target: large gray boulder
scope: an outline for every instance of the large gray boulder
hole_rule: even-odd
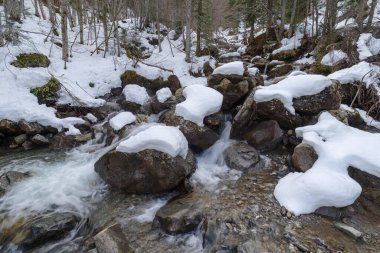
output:
[[[124,192],[130,194],[152,194],[170,191],[176,188],[188,178],[196,170],[196,163],[195,158],[190,150],[185,160],[181,156],[174,157],[162,152],[154,150],[146,150],[135,153],[125,153],[114,150],[109,152],[99,159],[95,164],[95,170],[105,182],[107,182],[112,189]]]
[[[228,147],[224,152],[224,158],[226,163],[228,167],[238,170],[243,171],[254,168],[257,163],[259,162],[260,158],[259,152],[253,147],[244,142],[241,141],[233,144]]]

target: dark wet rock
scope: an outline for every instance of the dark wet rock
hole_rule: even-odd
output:
[[[50,61],[47,56],[44,55],[39,53],[23,53],[25,54],[21,54],[16,57],[17,59],[10,64],[12,65],[19,68],[26,68],[47,67],[50,65]]]
[[[30,177],[30,175],[29,173],[25,173],[14,171],[8,171],[0,176],[0,196],[6,192],[10,187],[16,183],[26,179]]]
[[[202,221],[204,217],[203,210],[206,203],[207,205],[207,200],[205,196],[195,193],[191,193],[189,194],[175,197],[171,200],[156,213],[155,220],[166,233],[173,234],[187,233],[195,230]]]
[[[287,74],[293,70],[293,68],[291,64],[283,64],[285,65],[280,65],[273,68],[268,72],[268,78],[273,78],[287,75]]]
[[[19,126],[21,130],[25,133],[30,136],[31,135],[39,134],[43,132],[44,131],[44,127],[40,124],[36,122],[28,122],[24,120],[22,120],[19,122]]]
[[[18,146],[22,145],[27,139],[27,135],[25,134],[21,134],[23,135],[19,135],[14,138],[14,143]]]
[[[30,249],[40,245],[46,244],[48,242],[56,240],[62,238],[75,228],[78,221],[78,218],[72,214],[56,214],[33,221],[24,225],[23,230],[19,235],[21,238],[23,237],[17,245],[19,245],[26,249]]]
[[[170,126],[178,126],[179,128],[185,136],[190,146],[194,148],[197,151],[202,151],[208,148],[214,144],[219,138],[218,134],[209,128],[205,126],[201,127],[194,123],[186,120],[181,117],[176,116],[174,111],[169,111],[165,113],[160,117],[160,122],[164,123]]]
[[[253,147],[244,142],[238,142],[229,146],[224,152],[224,156],[227,166],[233,169],[244,171],[250,169],[254,168],[257,163],[259,162],[260,158],[258,151]]]
[[[305,96],[293,99],[293,106],[298,114],[310,114],[315,115],[324,110],[334,110],[339,109],[341,102],[342,98],[340,90],[340,85],[338,81],[334,80],[332,81],[332,85],[326,88],[321,92],[317,94],[309,96]]]
[[[64,133],[60,133],[58,134],[57,134],[51,139],[49,147],[53,149],[59,149],[57,150],[64,149],[68,149],[76,147],[92,139],[92,134],[90,133],[73,136],[74,135],[67,135]]]
[[[220,128],[224,123],[224,115],[222,112],[218,112],[218,113],[213,114],[205,117],[204,122],[205,125],[213,130],[217,132],[221,129]]]
[[[239,137],[243,135],[251,124],[251,123],[255,118],[256,117],[255,110],[254,91],[252,91],[246,99],[245,101],[234,118],[232,123],[231,136],[232,137]]]
[[[49,139],[42,135],[38,134],[37,134],[31,138],[31,141],[35,144],[39,146],[48,146],[50,143]]]
[[[175,75],[170,75],[168,78],[168,82],[169,86],[168,86],[172,92],[173,93],[174,93],[179,89],[181,88],[181,84],[179,78]]]
[[[336,222],[334,225],[336,228],[345,233],[354,239],[360,239],[363,235],[363,233],[356,229],[346,224],[340,222]]]
[[[112,150],[99,159],[95,164],[95,171],[99,174],[101,178],[109,184],[111,188],[120,191],[131,194],[148,194],[161,193],[173,190],[177,187],[196,170],[196,165],[195,158],[189,150],[186,160],[179,156],[174,157],[162,152],[154,150],[146,150],[135,153],[125,153]]]
[[[283,130],[282,130],[277,122],[273,120],[268,121],[264,121],[255,126],[252,130],[244,135],[244,137],[250,145],[256,148],[266,150],[273,149],[277,147],[282,141],[283,134]]]
[[[22,144],[22,146],[24,149],[25,150],[30,150],[34,148],[35,146],[36,145],[32,142],[28,140],[26,141]]]
[[[298,50],[294,49],[289,49],[291,50],[285,50],[272,55],[271,58],[275,60],[284,61],[289,61],[294,60],[300,56],[300,54]]]
[[[114,96],[120,96],[122,93],[123,89],[122,87],[119,87],[115,88],[111,88],[111,94]]]
[[[12,120],[3,119],[1,120],[0,121],[0,132],[7,135],[18,135],[22,133],[22,132],[17,122],[11,121]]]
[[[320,207],[322,208],[318,208],[314,213],[321,216],[332,219],[337,220],[341,219],[343,215],[343,212],[339,209],[335,207]]]
[[[275,99],[267,102],[257,103],[256,106],[256,110],[257,116],[261,119],[272,119],[277,121],[282,128],[288,129],[292,129],[301,126],[303,121],[302,120],[301,116],[297,113],[294,115],[289,112],[284,106],[281,101]]]
[[[96,235],[93,237],[95,243],[97,252],[102,253],[122,253],[133,252],[128,243],[128,241],[122,230],[122,229],[119,224],[115,224],[100,232]]]
[[[203,72],[206,77],[210,76],[213,73],[214,69],[210,64],[210,62],[208,61],[204,63],[203,68]]]
[[[302,143],[295,147],[293,154],[291,158],[293,166],[296,170],[303,172],[305,172],[310,169],[318,158],[318,156],[315,151],[313,147],[308,144]]]
[[[75,142],[79,143],[83,143],[87,142],[91,140],[93,135],[91,134],[93,133],[87,133],[85,134],[81,134],[77,135],[76,134],[74,138]]]
[[[156,114],[160,113],[162,111],[174,108],[174,107],[176,104],[175,97],[173,97],[173,96],[165,101],[166,102],[161,103],[157,98],[157,96],[153,96],[151,100],[151,104],[152,112]]]

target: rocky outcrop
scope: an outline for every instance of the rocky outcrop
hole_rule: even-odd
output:
[[[19,126],[18,123],[10,120],[5,119],[1,119],[3,120],[0,120],[0,132],[7,135],[18,135],[22,133],[22,131]]]
[[[305,172],[310,169],[318,158],[318,156],[312,146],[309,145],[304,143],[301,143],[295,147],[291,160],[294,168],[298,171],[303,172]]]
[[[253,169],[258,162],[259,162],[260,158],[259,152],[253,147],[244,142],[238,142],[229,146],[224,152],[224,158],[226,163],[229,168],[244,171],[251,169]]]
[[[187,233],[195,230],[202,221],[204,217],[203,210],[207,202],[206,196],[195,193],[191,193],[189,194],[176,197],[171,200],[156,213],[155,220],[156,225],[159,225],[166,233],[170,234],[174,234]]]
[[[107,182],[112,189],[124,192],[130,194],[150,194],[167,192],[176,188],[195,171],[196,167],[195,158],[190,150],[185,160],[181,156],[174,157],[162,152],[154,150],[146,150],[135,153],[125,153],[112,150],[99,159],[95,164],[95,170],[105,182]]]
[[[250,145],[258,149],[264,150],[268,150],[276,148],[282,141],[283,136],[283,132],[278,123],[273,120],[265,121],[261,122],[251,129],[252,130],[245,134],[244,137]]]
[[[293,68],[291,64],[283,64],[285,65],[280,65],[273,68],[268,72],[268,78],[273,78],[287,75],[287,74],[293,70]]]
[[[223,95],[223,99],[222,110],[229,110],[240,101],[244,99],[252,90],[253,88],[262,84],[263,80],[261,76],[250,76],[245,74],[244,76],[234,75],[225,75],[218,74],[214,75],[210,75],[208,79],[208,83],[209,87],[213,88],[219,91]]]
[[[186,138],[189,143],[189,145],[197,151],[202,151],[212,146],[219,138],[218,134],[216,133],[207,126],[201,127],[194,123],[190,121],[185,120],[181,117],[177,116],[174,111],[169,111],[165,113],[160,117],[160,122],[164,123],[169,126],[178,126]]]
[[[99,253],[118,253],[133,252],[133,251],[130,247],[122,230],[122,229],[119,224],[115,224],[98,233],[93,239],[96,247],[96,251]]]

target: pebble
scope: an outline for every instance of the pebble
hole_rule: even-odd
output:
[[[345,233],[353,238],[357,240],[357,239],[361,238],[363,234],[358,230],[350,226],[340,222],[336,222],[334,225],[336,228]]]

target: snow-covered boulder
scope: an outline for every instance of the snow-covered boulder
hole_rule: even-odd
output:
[[[177,104],[175,111],[176,115],[183,117],[185,119],[193,122],[200,126],[204,126],[203,120],[207,116],[219,112],[222,106],[223,99],[223,95],[217,91],[211,88],[200,85],[193,85],[186,87],[183,91],[183,95],[186,99],[184,102]]]
[[[331,110],[338,109],[341,102],[340,87],[338,81],[332,81],[328,78],[321,75],[299,75],[295,76],[290,76],[276,84],[264,87],[260,87],[255,91],[254,98],[257,108],[257,112],[260,117],[278,120],[279,124],[285,128],[299,126],[300,120],[298,115],[314,115],[324,110]]]
[[[320,207],[327,206],[343,207],[354,203],[361,193],[362,189],[360,185],[348,175],[347,167],[352,166],[380,178],[380,159],[379,153],[380,134],[374,134],[362,131],[358,129],[350,127],[339,121],[329,113],[325,112],[320,116],[317,124],[296,129],[297,136],[303,138],[303,142],[312,146],[318,155],[318,159],[314,164],[311,169],[304,173],[291,173],[281,179],[275,189],[274,195],[281,205],[286,207],[290,211],[297,215],[311,213]]]
[[[377,55],[380,51],[380,39],[377,39],[373,37],[371,33],[364,33],[360,35],[360,36],[357,43],[357,50],[359,54],[359,58],[361,61],[366,59],[372,56]]]
[[[141,113],[145,114],[149,114],[150,112],[150,97],[146,89],[146,88],[136,84],[129,84],[123,89],[122,94],[118,102],[122,107],[125,111],[129,111],[135,114]]]
[[[122,112],[118,114],[109,121],[110,125],[115,131],[119,131],[121,129],[126,125],[130,124],[136,121],[136,116],[134,115],[130,112]]]
[[[218,74],[223,75],[238,75],[242,76],[243,75],[245,70],[243,62],[239,61],[235,61],[235,62],[228,63],[216,68],[213,72],[212,74],[214,75]]]
[[[143,76],[133,70],[127,70],[121,75],[122,87],[127,86],[131,84],[137,84],[144,87],[145,88],[152,92],[154,92],[160,89],[174,85],[176,85],[171,81],[176,81],[172,78],[166,78],[159,76],[149,76],[149,73]]]
[[[99,159],[95,165],[95,170],[113,189],[120,190],[126,193],[135,194],[150,194],[161,193],[175,189],[177,187],[195,171],[196,166],[195,159],[192,153],[188,148],[188,144],[186,139],[178,128],[174,127],[159,125],[152,125],[154,126],[143,127],[131,133],[129,137],[118,145],[115,150],[109,152]]]
[[[321,64],[327,66],[331,66],[329,67],[335,66],[343,62],[348,59],[348,57],[346,53],[341,50],[332,50],[323,57],[321,61]]]
[[[157,91],[155,96],[153,98],[152,96],[151,106],[153,113],[157,114],[165,110],[174,108],[177,102],[176,98],[173,95],[170,89],[168,88],[164,88]]]
[[[176,115],[176,113],[172,110],[164,113],[160,118],[160,122],[170,126],[174,126],[178,127],[185,136],[190,146],[196,150],[201,151],[205,150],[213,145],[219,138],[218,134],[213,131],[209,127],[205,126],[202,127],[194,123]]]
[[[273,78],[287,75],[287,74],[293,70],[293,66],[290,64],[284,64],[282,65],[278,65],[270,70],[268,73],[268,78]]]

